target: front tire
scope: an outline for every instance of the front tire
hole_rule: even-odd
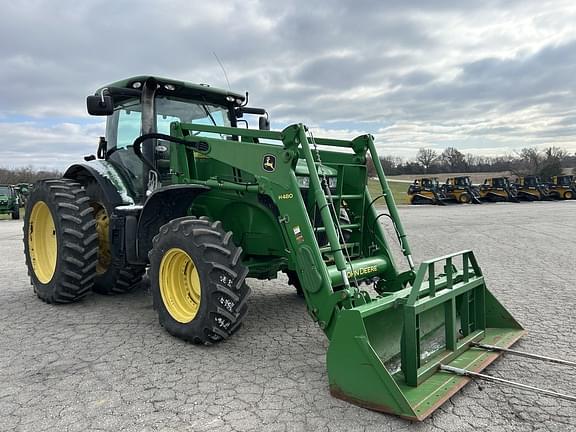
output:
[[[11,216],[12,218],[12,220],[19,220],[20,218],[20,214],[18,206],[17,209],[13,211]]]
[[[97,253],[98,244],[93,211],[89,204],[89,200],[80,184],[68,179],[41,180],[35,186],[27,202],[24,224],[24,245],[26,262],[31,282],[38,297],[47,303],[68,303],[76,301],[88,294],[93,285],[96,273]]]
[[[232,233],[224,231],[220,222],[213,222],[205,218],[183,217],[174,220],[163,226],[153,240],[153,247],[149,254],[151,287],[154,307],[157,310],[160,324],[172,335],[184,340],[199,344],[215,343],[227,338],[238,329],[247,311],[247,300],[250,291],[244,280],[249,271],[242,264],[240,258],[243,250],[232,243]]]

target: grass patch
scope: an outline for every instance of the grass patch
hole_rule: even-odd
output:
[[[391,190],[395,200],[396,204],[400,205],[403,204],[409,204],[407,192],[409,184],[404,182],[396,182],[388,179],[388,185]],[[368,188],[371,196],[374,198],[377,196],[381,195],[381,188],[378,180],[368,179]],[[380,205],[384,203],[379,201]]]

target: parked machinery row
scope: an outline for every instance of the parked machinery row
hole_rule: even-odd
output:
[[[576,198],[576,177],[571,175],[554,176],[543,182],[538,176],[531,175],[517,177],[513,183],[508,177],[487,177],[481,185],[473,185],[469,176],[452,177],[447,179],[445,183],[441,184],[436,177],[422,178],[415,179],[407,191],[411,204],[432,204],[443,205],[447,202],[455,202],[463,204],[472,203],[479,204],[485,201],[492,202],[507,202],[554,200],[570,200]]]

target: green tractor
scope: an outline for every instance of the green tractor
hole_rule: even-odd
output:
[[[310,316],[331,340],[326,358],[331,394],[364,407],[422,421],[470,380],[460,370],[481,371],[524,334],[523,329],[490,292],[472,251],[464,251],[414,265],[408,241],[371,135],[342,140],[315,137],[303,124],[295,124],[278,131],[270,131],[266,110],[247,107],[247,95],[158,77],[139,76],[109,84],[87,98],[89,114],[107,116],[106,137],[100,139],[97,154],[69,167],[62,178],[39,181],[34,187],[27,204],[24,231],[26,261],[37,297],[48,303],[70,303],[94,291],[107,294],[128,292],[149,267],[152,298],[161,325],[172,335],[193,343],[210,344],[226,339],[239,329],[248,307],[247,278],[273,279],[283,271],[302,292]],[[374,197],[368,193],[367,154],[375,162],[381,193]],[[403,272],[393,259],[389,241],[398,241],[406,261]],[[245,115],[259,115],[259,129],[237,127]],[[383,215],[391,219],[397,235],[391,240],[379,222]],[[477,343],[489,344],[497,348],[483,349]],[[386,210],[375,206],[382,199]]]
[[[19,199],[19,203],[20,207],[25,207],[32,185],[28,183],[19,183],[13,186],[17,194]]]
[[[5,214],[10,214],[12,219],[17,221],[20,217],[19,208],[20,208],[18,195],[16,191],[13,186],[9,185],[0,185],[0,215]]]

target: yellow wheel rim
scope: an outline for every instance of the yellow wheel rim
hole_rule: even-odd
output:
[[[160,291],[163,302],[170,315],[177,321],[181,323],[189,323],[194,319],[199,309],[201,300],[201,287],[200,280],[197,268],[193,260],[184,250],[177,248],[172,248],[165,253],[160,263],[159,276]]]
[[[112,260],[110,249],[109,232],[109,219],[105,208],[97,203],[93,205],[95,211],[96,229],[98,236],[98,260],[96,268],[97,274],[104,274],[108,269]]]
[[[30,215],[28,235],[29,254],[31,259],[33,270],[36,277],[42,284],[48,284],[52,279],[55,272],[58,252],[57,251],[58,244],[56,235],[56,231],[53,217],[46,203],[42,201],[38,201],[33,207]]]

